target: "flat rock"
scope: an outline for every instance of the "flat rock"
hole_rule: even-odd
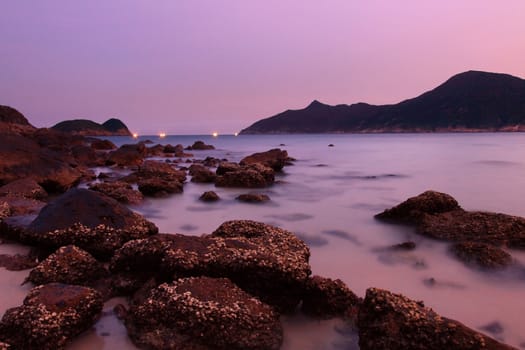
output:
[[[133,189],[133,188],[129,183],[120,181],[112,181],[110,182],[105,182],[95,183],[89,186],[89,189],[95,191],[100,192],[122,203],[127,204],[137,204],[141,202],[144,198],[141,192]]]
[[[73,245],[70,245],[61,247],[55,252],[49,256],[34,268],[29,274],[27,280],[36,285],[45,284],[55,282],[79,285],[89,285],[105,275],[106,271],[102,264],[98,262],[95,258],[85,251]]]
[[[44,207],[36,219],[31,222],[26,231],[22,233],[21,240],[28,243],[54,248],[72,244],[77,246],[100,258],[108,258],[127,241],[134,239],[147,237],[158,232],[157,226],[146,220],[140,215],[127,208],[113,199],[95,191],[77,188],[69,191],[59,197]]]
[[[240,195],[236,197],[236,199],[243,202],[252,203],[260,203],[265,202],[270,200],[270,196],[260,193],[246,193]]]
[[[440,350],[444,349],[457,350],[476,350],[480,349],[503,350],[515,349],[510,346],[501,343],[469,328],[457,321],[440,316],[431,309],[424,306],[423,302],[417,302],[399,294],[395,294],[385,290],[371,288],[367,290],[365,298],[359,310],[358,321],[360,350],[369,350],[385,349],[394,350],[416,349],[427,350]]]
[[[159,349],[279,349],[283,339],[279,315],[269,306],[243,291],[226,278],[199,277],[178,279],[172,283],[161,285],[152,291],[150,295],[143,303],[131,308],[126,323],[131,339],[139,348]]]
[[[227,173],[237,171],[241,169],[241,167],[238,163],[223,161],[224,162],[220,162],[217,168],[216,173],[218,176],[223,175]]]
[[[91,327],[99,317],[104,303],[98,292],[89,288],[55,283],[34,287],[25,298],[22,306],[8,309],[5,313],[0,323],[0,340],[9,343],[14,349],[63,349],[73,338]]]
[[[211,150],[216,148],[212,145],[205,144],[203,141],[195,141],[192,146],[189,146],[185,149],[190,150]]]
[[[459,259],[467,264],[487,269],[499,269],[504,268],[513,264],[513,260],[510,254],[499,248],[489,244],[474,242],[460,242],[452,245],[450,248],[451,252]]]
[[[138,184],[138,188],[141,193],[146,196],[157,197],[161,197],[166,196],[170,194],[183,192],[183,185],[176,180],[170,181],[158,178],[150,178],[148,179],[139,180]]]
[[[240,165],[247,165],[256,163],[260,163],[266,166],[271,168],[275,171],[281,171],[286,164],[288,159],[288,155],[287,151],[279,149],[272,149],[265,152],[255,153],[244,158],[240,161]]]
[[[215,184],[218,187],[229,187],[252,188],[261,188],[269,186],[273,184],[275,180],[275,173],[272,169],[259,163],[254,163],[254,164],[243,166],[239,169],[235,171],[228,171],[217,177]]]

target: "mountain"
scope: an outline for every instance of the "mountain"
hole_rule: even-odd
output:
[[[315,101],[302,110],[289,110],[268,118],[260,120],[243,130],[240,134],[277,133],[333,133],[356,132],[396,132],[471,131],[525,131],[525,80],[510,75],[476,71],[468,71],[454,76],[436,88],[417,97],[391,105],[371,105],[364,103],[331,106]]]
[[[93,121],[84,119],[66,120],[55,125],[51,128],[59,131],[86,136],[131,136],[130,132],[124,123],[118,119],[112,118],[102,124],[99,124]]]

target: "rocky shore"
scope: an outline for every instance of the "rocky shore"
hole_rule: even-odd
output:
[[[15,256],[3,258],[26,263],[3,264],[13,269],[29,270],[26,282],[33,287],[20,306],[7,310],[0,321],[0,349],[62,349],[85,330],[90,329],[101,316],[104,302],[116,296],[127,298],[128,305],[119,305],[116,309],[134,344],[142,349],[279,349],[284,341],[280,316],[301,313],[315,319],[341,318],[350,327],[358,330],[360,349],[513,349],[454,320],[440,316],[421,302],[386,290],[371,287],[361,299],[341,280],[312,275],[309,246],[292,232],[265,223],[248,220],[227,221],[212,231],[196,237],[169,232],[160,233],[156,225],[128,208],[127,204],[140,204],[144,197],[165,197],[182,193],[188,180],[212,187],[265,188],[275,185],[275,176],[293,161],[284,150],[274,149],[247,156],[238,163],[211,157],[200,160],[183,151],[200,152],[213,148],[200,141],[190,146],[131,144],[117,148],[108,142],[32,127],[24,116],[10,107],[0,107],[0,233],[2,240],[15,241],[33,248],[25,260]],[[504,214],[469,212],[462,209],[454,198],[446,194],[428,191],[378,215],[378,219],[414,225],[421,235],[450,242],[451,254],[474,268],[498,269],[515,263],[506,248],[525,249],[525,219]],[[250,193],[242,200],[265,201],[262,194]],[[205,191],[202,200],[221,200],[211,191]],[[106,166],[110,171],[96,175],[91,167]],[[408,242],[394,249],[417,249]]]

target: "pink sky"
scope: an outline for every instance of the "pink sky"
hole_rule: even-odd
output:
[[[365,102],[377,104],[392,103],[415,96],[441,83],[454,74],[471,69],[506,73],[525,78],[525,0],[494,1],[476,0],[448,1],[423,1],[419,0],[379,1],[240,0],[236,1],[166,0],[92,0],[86,1],[52,0],[40,1],[18,0],[0,2],[0,104],[13,106],[25,114],[35,126],[51,126],[64,119],[85,118],[100,122],[112,117],[120,118],[134,131],[144,134],[165,131],[169,133],[233,133],[260,119],[288,109],[304,108],[313,98],[331,104]]]

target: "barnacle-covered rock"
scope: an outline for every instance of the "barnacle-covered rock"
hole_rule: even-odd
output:
[[[271,168],[275,171],[281,171],[286,164],[288,160],[288,155],[287,151],[276,148],[265,152],[255,153],[244,158],[240,161],[240,165],[246,165],[250,164],[259,163]]]
[[[186,172],[181,170],[177,170],[170,165],[164,162],[157,161],[151,160],[146,160],[143,164],[139,166],[138,170],[123,178],[122,180],[128,182],[138,182],[142,180],[151,179],[161,179],[168,182],[172,182],[176,181],[182,184],[186,179]]]
[[[141,193],[146,196],[159,197],[165,196],[174,193],[183,193],[183,187],[182,183],[178,182],[177,180],[169,181],[159,178],[151,178],[149,179],[139,180],[138,184],[138,188]]]
[[[454,255],[467,264],[487,269],[500,269],[511,265],[513,262],[511,255],[505,251],[497,247],[488,244],[476,242],[460,242],[451,246],[450,250]]]
[[[199,198],[200,200],[206,202],[212,202],[220,200],[220,198],[216,192],[212,191],[205,191]]]
[[[37,285],[55,282],[80,285],[90,285],[95,281],[105,275],[106,271],[102,264],[100,263],[88,253],[81,249],[72,245],[61,247],[55,252],[49,256],[31,271],[27,280]]]
[[[260,188],[269,186],[273,184],[275,180],[275,173],[273,169],[260,163],[255,163],[249,165],[243,166],[239,169],[234,171],[228,171],[217,177],[215,184],[218,187],[230,187],[253,188]]]
[[[106,162],[108,165],[129,166],[134,166],[142,164],[144,159],[147,155],[147,151],[146,147],[144,143],[140,143],[136,144],[127,144],[123,145],[117,149],[109,153],[108,158]]]
[[[36,181],[30,178],[26,178],[17,180],[0,187],[0,196],[12,196],[14,197],[31,199],[42,200],[46,198],[48,194]]]
[[[65,193],[44,207],[36,218],[21,235],[20,239],[27,243],[44,246],[50,248],[56,248],[71,244],[85,250],[98,258],[108,258],[127,241],[134,239],[143,238],[158,232],[157,227],[153,224],[124,206],[115,200],[95,191],[75,188]]]
[[[458,350],[477,350],[481,349],[500,350],[509,350],[514,348],[510,347],[471,329],[457,321],[440,316],[430,308],[425,307],[423,303],[414,301],[400,294],[395,294],[385,290],[371,288],[367,290],[365,298],[359,310],[358,320],[359,338],[359,345],[362,350],[374,350],[379,349],[402,350],[408,349],[421,350],[439,350],[443,349]]]
[[[279,349],[282,342],[282,327],[279,321],[279,315],[269,306],[243,291],[226,278],[199,277],[179,279],[172,283],[161,285],[152,291],[148,298],[142,303],[131,307],[126,323],[129,334],[134,343],[140,348],[159,349]]]
[[[0,340],[9,343],[13,349],[47,349],[52,350],[63,349],[70,340],[92,326],[100,315],[103,305],[102,297],[92,288],[55,283],[34,287],[25,298],[22,306],[8,309],[5,313],[0,323]]]
[[[191,180],[192,182],[203,183],[213,183],[215,180],[217,175],[209,169],[206,167],[200,164],[192,164],[189,169],[189,173],[192,177]]]
[[[259,203],[266,202],[270,200],[269,196],[265,194],[259,193],[249,192],[251,193],[240,194],[240,195],[236,197],[236,200],[243,202],[252,203]]]
[[[114,181],[110,182],[103,182],[95,183],[89,186],[90,189],[94,191],[100,192],[122,203],[127,204],[135,204],[139,203],[143,200],[143,196],[141,192],[134,190],[130,184],[125,182],[119,181]]]

